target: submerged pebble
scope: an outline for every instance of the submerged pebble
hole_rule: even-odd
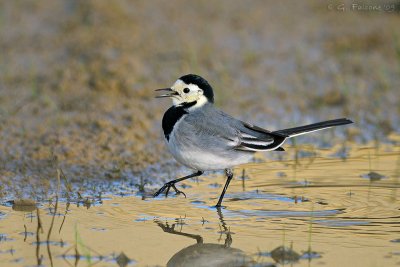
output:
[[[366,174],[360,176],[367,179],[369,179],[371,181],[377,181],[387,178],[387,176],[385,176],[376,172],[372,171]]]
[[[124,267],[128,265],[131,261],[131,259],[128,259],[130,258],[126,256],[124,252],[121,252],[115,259],[117,263],[120,267]]]
[[[37,205],[35,201],[34,200],[26,199],[16,199],[18,200],[12,200],[7,202],[11,205],[12,205],[12,209],[15,211],[19,211],[28,212],[34,211],[37,207]]]
[[[292,249],[284,246],[280,246],[271,251],[271,257],[278,263],[283,264],[287,264],[296,262],[300,259],[300,255]]]

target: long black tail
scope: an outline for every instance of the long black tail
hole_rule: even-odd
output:
[[[292,137],[304,134],[311,132],[320,130],[328,128],[335,126],[344,125],[353,123],[354,122],[346,118],[341,118],[339,119],[331,120],[312,124],[303,126],[286,129],[275,131],[271,133],[281,135],[288,137]]]

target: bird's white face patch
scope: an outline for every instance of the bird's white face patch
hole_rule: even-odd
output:
[[[200,107],[207,103],[208,101],[204,94],[203,90],[196,85],[197,84],[187,84],[182,81],[183,80],[178,79],[171,88],[171,89],[179,94],[180,95],[173,96],[173,105],[176,106],[186,103],[190,103],[196,101],[197,103],[189,108],[189,110],[192,110]]]

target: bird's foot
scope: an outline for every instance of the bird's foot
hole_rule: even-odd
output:
[[[167,183],[166,183],[152,196],[156,197],[161,194],[165,191],[165,197],[168,197],[168,194],[171,188],[175,190],[176,195],[183,194],[185,197],[186,199],[186,194],[182,191],[176,188],[175,184],[176,183],[172,181]]]

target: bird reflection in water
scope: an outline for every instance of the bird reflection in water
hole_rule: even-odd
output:
[[[231,247],[232,241],[232,236],[223,218],[223,215],[220,208],[217,208],[217,212],[220,220],[223,231],[220,233],[226,235],[224,244],[208,243],[204,243],[203,238],[199,235],[187,233],[175,230],[175,223],[170,226],[168,223],[164,223],[158,220],[154,222],[164,231],[171,234],[178,235],[194,239],[196,240],[196,244],[187,247],[174,254],[172,258],[167,262],[167,267],[190,266],[250,266],[254,264],[253,260],[242,251],[242,250]]]

